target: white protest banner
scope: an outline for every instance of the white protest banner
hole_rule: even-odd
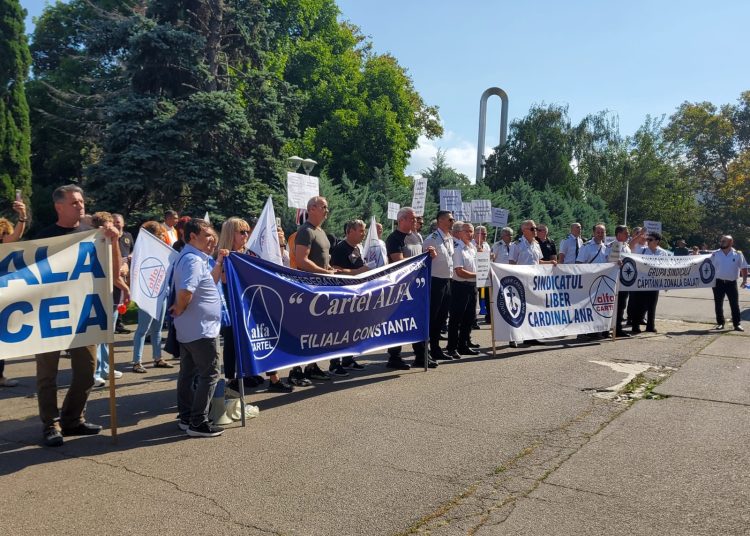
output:
[[[288,202],[287,206],[292,208],[303,209],[307,209],[307,203],[311,198],[319,195],[319,181],[318,177],[297,173],[287,172],[287,192]]]
[[[658,221],[651,221],[645,220],[643,226],[643,227],[647,234],[650,233],[657,233],[662,234],[662,222]]]
[[[277,224],[271,196],[269,196],[265,205],[259,217],[256,225],[247,243],[247,249],[251,251],[261,258],[279,265],[283,264],[279,241]]]
[[[491,215],[492,209],[490,200],[473,200],[471,203],[471,221],[475,223],[486,223],[491,221]]]
[[[414,177],[414,183],[412,205],[416,216],[423,216],[424,214],[427,186],[427,178],[421,177]]]
[[[491,224],[496,227],[503,227],[507,226],[508,222],[509,212],[507,209],[493,207],[491,210]]]
[[[387,263],[387,252],[384,242],[378,238],[375,217],[372,216],[362,255],[364,263],[371,268],[383,267]]]
[[[170,265],[179,253],[164,242],[144,229],[140,229],[133,249],[130,273],[131,273],[131,300],[137,303],[138,307],[153,318],[161,318],[162,307],[166,304],[166,285],[167,273]]]
[[[608,262],[619,262],[622,250],[622,245],[618,240],[613,240],[610,244],[608,258],[607,257]]]
[[[388,205],[387,218],[391,220],[396,220],[397,218],[398,213],[400,209],[400,205],[398,203],[388,202]]]
[[[620,272],[620,290],[633,292],[638,291],[703,288],[714,286],[716,271],[710,255],[682,256],[660,256],[629,254],[621,254],[622,266]]]
[[[462,194],[460,190],[439,189],[440,203],[440,210],[455,212],[454,215],[462,209]]]
[[[588,333],[600,333],[610,329],[614,309],[618,266],[610,263],[566,265],[510,265],[491,263],[491,269],[495,311],[494,336],[496,340],[511,340],[538,339]]]
[[[476,257],[476,284],[478,288],[481,288],[490,286],[490,250],[486,247],[485,250],[477,252]]]
[[[6,359],[102,343],[113,342],[112,262],[110,244],[99,229],[52,238],[5,244],[0,244],[0,357]]]

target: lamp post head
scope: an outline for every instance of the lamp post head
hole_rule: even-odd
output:
[[[309,158],[306,158],[301,162],[306,174],[309,175],[313,169],[317,164],[317,162]]]
[[[296,172],[299,168],[302,163],[303,163],[303,159],[297,156],[292,156],[287,159],[288,163],[288,167],[291,172]]]

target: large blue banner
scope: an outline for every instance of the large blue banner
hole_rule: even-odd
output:
[[[431,259],[427,253],[376,269],[359,276],[332,276],[313,274],[290,269],[251,256],[232,253],[225,261],[232,324],[238,357],[237,374],[244,376],[310,363],[323,359],[355,355],[428,339]]]

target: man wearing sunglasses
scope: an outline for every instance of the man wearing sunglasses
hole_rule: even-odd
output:
[[[631,302],[633,302],[634,318],[630,319],[633,334],[641,333],[640,325],[645,315],[646,317],[646,332],[657,333],[655,326],[655,313],[659,296],[659,290],[653,291],[647,291],[633,292],[630,298]],[[669,255],[669,252],[659,246],[662,237],[660,233],[656,232],[652,232],[646,235],[646,246],[634,247],[633,252],[643,255],[654,256],[664,256]]]
[[[742,253],[733,248],[733,236],[725,235],[720,238],[720,249],[713,252],[711,258],[716,271],[715,285],[712,290],[714,296],[716,320],[717,324],[714,329],[723,331],[725,322],[723,304],[725,294],[729,301],[734,331],[745,331],[741,324],[737,280],[740,274],[743,278],[743,286],[747,285],[748,270],[746,261]]]

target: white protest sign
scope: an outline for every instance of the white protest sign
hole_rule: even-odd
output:
[[[302,174],[289,172],[287,174],[287,190],[288,202],[287,206],[292,208],[303,209],[307,209],[307,203],[311,198],[319,195],[319,181],[318,177]]]
[[[130,288],[131,292],[131,300],[137,303],[139,309],[156,319],[161,318],[162,309],[166,303],[166,281],[169,267],[179,253],[164,242],[144,229],[140,229],[133,250],[130,272],[131,276]]]
[[[662,222],[658,221],[651,221],[645,220],[643,226],[647,234],[656,232],[657,233],[662,234]]]
[[[391,220],[396,220],[397,218],[398,213],[400,209],[400,205],[398,203],[388,202],[388,207],[387,218]]]
[[[507,226],[508,222],[509,212],[507,209],[493,207],[491,210],[491,224],[496,227],[503,227]]]
[[[472,204],[471,200],[466,202],[462,202],[459,210],[454,212],[454,218],[458,221],[462,221],[467,223],[471,223],[472,209]]]
[[[462,207],[462,195],[460,190],[441,189],[439,192],[440,198],[440,210],[446,211],[450,211],[455,213],[460,211]]]
[[[56,237],[0,245],[0,357],[7,359],[103,343],[113,342],[112,260],[109,241],[99,229]]]
[[[492,209],[490,200],[473,200],[471,203],[471,221],[475,223],[485,223],[491,221],[491,213]]]
[[[476,255],[476,266],[477,270],[476,275],[476,284],[478,288],[486,287],[490,286],[490,252],[489,248],[486,248],[482,251],[478,251]]]
[[[619,262],[622,249],[622,245],[619,241],[615,240],[609,244],[610,250],[608,256],[608,262]]]
[[[424,214],[427,186],[427,178],[421,177],[414,177],[414,183],[413,196],[411,205],[415,212],[415,216],[423,216]]]
[[[537,339],[589,333],[600,333],[610,329],[613,317],[618,273],[618,265],[611,263],[563,265],[525,265],[521,266],[491,263],[492,285],[497,297],[496,309],[497,315],[494,322],[494,339],[499,340],[515,341],[529,339]]]

